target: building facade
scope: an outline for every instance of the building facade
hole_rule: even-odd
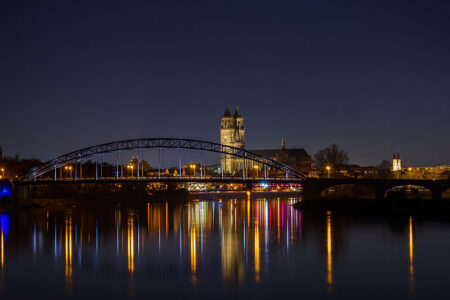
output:
[[[402,170],[401,164],[401,160],[400,155],[399,153],[395,154],[394,152],[392,163],[392,170],[393,172],[397,172]]]
[[[244,141],[245,135],[244,119],[240,113],[238,105],[234,114],[232,116],[227,105],[224,113],[221,118],[220,139],[220,143],[224,145],[242,149],[246,146]],[[242,173],[243,165],[243,160],[232,156],[231,155],[221,154],[221,159],[220,168],[222,168],[225,174],[234,175],[239,172]]]
[[[310,155],[302,148],[286,148],[284,138],[281,141],[281,149],[264,149],[250,150],[253,152],[271,159],[282,163],[287,165],[291,167],[297,171],[307,174],[311,174],[313,170],[313,161]],[[248,168],[255,168],[254,164],[252,162]],[[257,166],[255,167],[259,168],[262,166]]]

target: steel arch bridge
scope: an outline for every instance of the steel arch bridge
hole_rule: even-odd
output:
[[[34,180],[38,177],[54,170],[56,179],[56,169],[71,163],[76,163],[89,158],[94,158],[105,154],[114,153],[131,150],[154,149],[185,149],[212,152],[231,156],[243,159],[243,163],[244,169],[246,160],[255,162],[264,166],[264,177],[266,180],[267,174],[267,168],[278,170],[286,174],[286,179],[290,177],[303,181],[306,177],[304,173],[299,172],[287,165],[266,157],[247,150],[212,142],[191,139],[173,138],[145,138],[143,139],[135,139],[112,142],[93,146],[74,151],[60,156],[44,163],[30,170],[17,179],[20,182]],[[245,180],[245,172],[243,172],[243,179]],[[116,180],[118,178],[116,173]]]

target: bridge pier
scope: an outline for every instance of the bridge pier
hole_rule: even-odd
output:
[[[430,189],[432,195],[432,199],[436,200],[441,199],[442,199],[442,193],[443,193],[445,189],[439,188],[435,187],[437,188],[434,188]]]
[[[14,194],[12,203],[17,206],[31,206],[33,202],[29,185],[25,185],[17,184],[18,183],[14,184]]]

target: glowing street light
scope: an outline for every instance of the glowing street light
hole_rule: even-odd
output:
[[[133,172],[134,166],[131,164],[130,164],[126,167],[129,169],[131,169],[131,177],[133,177]]]
[[[5,169],[3,168],[0,169],[2,173],[2,178],[5,178]]]
[[[193,169],[193,175],[195,178],[195,171],[196,165],[195,164],[191,164],[190,167],[191,168]]]
[[[258,172],[259,168],[258,165],[255,165],[254,168],[256,171],[256,178],[258,178]]]
[[[68,178],[72,178],[72,166],[66,166],[63,168],[67,171],[68,169],[70,172],[70,177]]]
[[[328,178],[330,178],[330,174],[331,166],[327,165],[326,168],[326,169],[328,173]]]

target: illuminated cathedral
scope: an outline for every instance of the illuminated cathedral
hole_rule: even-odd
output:
[[[244,120],[240,113],[238,105],[233,116],[231,114],[227,105],[225,111],[221,118],[220,139],[220,143],[224,145],[233,147],[243,149],[245,145],[244,142],[245,131],[244,124]],[[243,164],[242,159],[234,157],[230,155],[222,154],[221,157],[221,168],[223,168],[224,173],[227,174],[233,175],[239,172],[242,172]]]

